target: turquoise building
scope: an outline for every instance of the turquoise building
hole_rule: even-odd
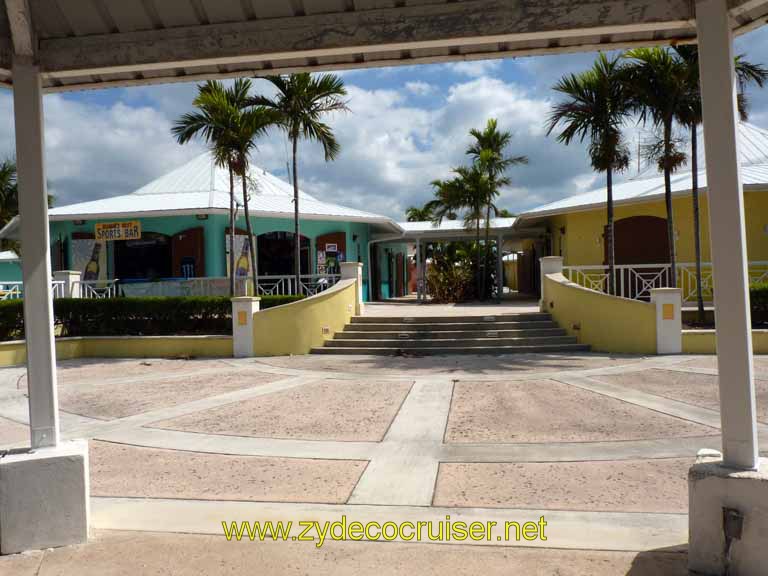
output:
[[[229,175],[226,169],[216,166],[210,154],[204,153],[130,194],[53,208],[49,211],[52,264],[54,270],[79,270],[84,281],[106,281],[117,279],[125,294],[167,294],[174,281],[209,278],[211,284],[226,286],[229,273]],[[407,284],[406,244],[389,244],[386,250],[370,249],[369,242],[375,237],[399,235],[404,230],[388,217],[326,202],[301,191],[299,204],[300,216],[301,269],[308,283],[321,281],[324,276],[338,274],[340,261],[363,262],[366,299],[369,291],[368,277],[376,281],[372,295],[378,299],[404,294]],[[295,254],[293,189],[291,185],[254,165],[245,181],[257,256],[257,276],[270,286],[293,275]],[[242,197],[242,179],[235,178],[237,213],[235,251],[237,276],[251,275]],[[3,236],[13,237],[18,222],[16,218],[2,232]],[[376,255],[370,272],[369,251]],[[0,268],[0,280],[7,279]]]

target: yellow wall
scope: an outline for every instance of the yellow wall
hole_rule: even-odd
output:
[[[682,333],[682,348],[684,354],[716,354],[716,343],[715,330],[684,330]],[[753,346],[753,350],[755,354],[768,354],[768,330],[753,330],[752,334]]]
[[[326,339],[332,339],[335,333],[342,330],[349,322],[355,311],[356,295],[355,280],[343,280],[324,292],[306,299],[255,313],[253,318],[254,330],[254,352],[256,356],[271,356],[297,354],[307,354],[312,347],[321,347]]]
[[[126,337],[94,337],[62,338],[56,340],[56,352],[58,360],[86,357],[122,358],[167,357],[171,358],[186,357],[232,357],[232,338],[228,336],[130,336]],[[26,363],[26,349],[24,341],[0,342],[0,366],[20,365]]]
[[[656,354],[656,310],[654,304],[612,296],[584,288],[570,281],[561,274],[550,274],[545,279],[546,309],[560,325],[571,335],[577,337],[579,343],[591,345],[593,351],[616,353]]]
[[[555,216],[546,219],[552,236],[554,255],[563,255],[565,266],[602,265],[604,259],[603,234],[606,218],[606,208]],[[768,192],[750,191],[745,193],[745,211],[749,261],[768,261],[768,236],[765,232],[765,227],[768,223]],[[678,263],[695,261],[692,200],[690,195],[673,199],[673,212],[676,234],[676,246]],[[667,218],[663,198],[641,204],[617,205],[615,209],[616,220],[634,216],[645,215]],[[706,195],[700,195],[700,221],[702,233],[702,256],[704,261],[710,261],[708,208]],[[563,226],[567,227],[565,237],[561,237],[559,230]]]

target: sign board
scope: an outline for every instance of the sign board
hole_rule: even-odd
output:
[[[95,240],[100,241],[131,240],[137,240],[141,238],[141,221],[129,221],[127,222],[101,223],[95,224]]]

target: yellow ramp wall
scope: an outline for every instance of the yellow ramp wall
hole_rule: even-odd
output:
[[[122,337],[89,337],[61,338],[55,340],[57,360],[61,360],[85,357],[123,358],[169,358],[192,357],[233,357],[232,338],[228,336],[124,336]],[[26,361],[26,349],[24,341],[0,342],[0,366],[23,365]]]
[[[254,352],[256,356],[272,356],[296,354],[307,354],[312,347],[321,347],[326,339],[332,339],[335,333],[342,330],[349,322],[355,311],[356,297],[355,280],[343,280],[331,288],[317,295],[295,302],[255,313],[253,318],[254,342]]]
[[[654,304],[612,296],[588,289],[571,282],[561,274],[552,274],[545,277],[546,309],[568,334],[577,337],[579,343],[591,345],[593,351],[615,353],[656,354],[656,310]]]
[[[715,330],[684,330],[682,333],[682,350],[684,354],[716,354],[716,335]],[[768,354],[768,330],[752,330],[753,352],[756,354]]]

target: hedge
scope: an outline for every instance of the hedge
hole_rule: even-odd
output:
[[[59,336],[174,335],[207,334],[232,334],[231,303],[229,297],[120,297],[108,299],[77,299],[63,298],[54,300],[54,313]],[[23,300],[0,301],[0,340],[23,339]],[[300,300],[304,296],[262,296],[260,303],[261,310]]]
[[[750,296],[752,320],[753,324],[762,324],[768,322],[768,283],[758,283],[750,286]]]

